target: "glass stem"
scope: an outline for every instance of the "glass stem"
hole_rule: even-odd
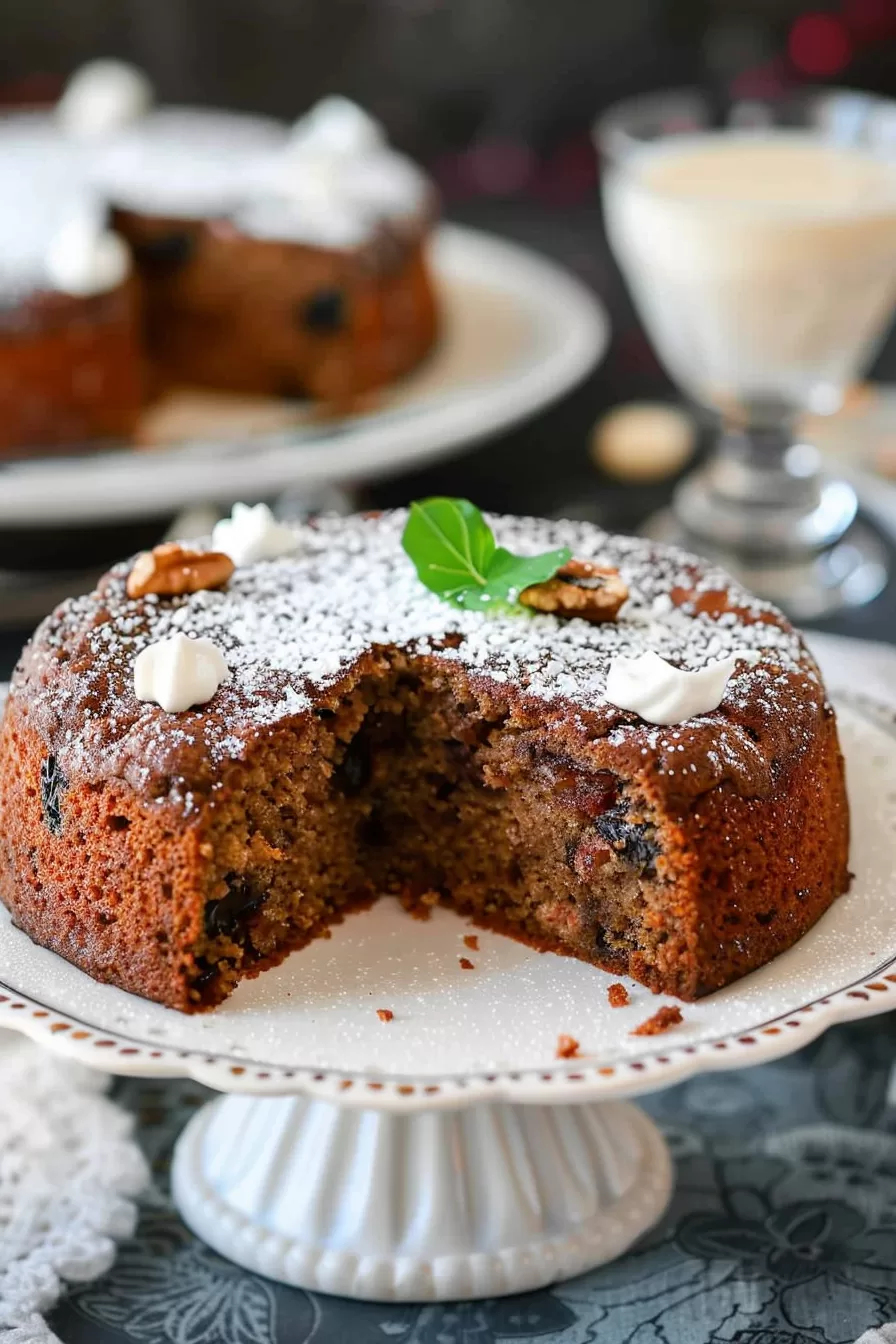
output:
[[[830,546],[841,537],[855,518],[857,504],[854,491],[846,483],[829,481],[822,472],[816,448],[796,438],[792,419],[761,417],[739,425],[725,425],[707,462],[682,483],[675,496],[675,510],[684,531],[713,548],[770,563]]]

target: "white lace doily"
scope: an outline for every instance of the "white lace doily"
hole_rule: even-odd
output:
[[[133,1119],[104,1096],[107,1076],[56,1057],[8,1032],[0,1032],[0,1344],[60,1344],[41,1315],[56,1303],[67,1283],[88,1282],[106,1271],[114,1260],[116,1243],[132,1234],[137,1219],[133,1198],[149,1180],[146,1164],[132,1135]]]

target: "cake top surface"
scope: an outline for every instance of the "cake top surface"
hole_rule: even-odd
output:
[[[45,259],[54,239],[70,220],[90,207],[93,198],[85,180],[85,156],[83,146],[69,144],[60,134],[51,114],[40,112],[14,112],[0,116],[0,294],[9,302],[49,286]]]
[[[110,205],[160,218],[201,220],[230,216],[243,232],[261,239],[351,251],[376,237],[383,224],[399,228],[429,218],[434,197],[428,178],[411,160],[390,148],[384,129],[362,109],[345,98],[325,98],[291,127],[272,118],[239,112],[188,106],[147,107],[139,98],[121,124],[103,125],[103,105],[81,107],[82,135],[66,113],[68,93],[77,92],[78,74],[55,110],[12,111],[0,114],[0,298],[16,303],[37,291],[56,288],[45,262],[50,247],[71,220],[92,208],[101,213]],[[144,78],[132,70],[127,78]]]
[[[120,776],[137,788],[158,791],[162,780],[170,794],[187,800],[229,760],[241,760],[251,742],[275,724],[311,712],[372,646],[398,646],[465,670],[517,702],[557,708],[585,740],[607,738],[645,752],[661,747],[702,757],[708,752],[751,753],[766,729],[791,748],[814,721],[825,698],[817,671],[799,636],[780,613],[690,555],[640,539],[612,536],[586,523],[490,517],[498,543],[523,554],[568,545],[575,556],[619,568],[631,596],[615,620],[596,625],[523,610],[465,611],[443,602],[422,585],[400,544],[406,513],[399,511],[382,515],[321,518],[295,528],[295,553],[238,567],[225,589],[173,597],[128,598],[124,586],[131,562],[116,566],[93,593],[64,603],[38,629],[13,678],[13,698],[27,698],[30,716],[63,768],[91,777]],[[604,692],[613,655],[637,656],[650,650],[684,669],[698,669],[727,655],[746,656],[728,683],[719,709],[672,728],[657,728],[609,703]],[[133,663],[142,649],[177,632],[214,641],[226,660],[230,675],[207,704],[176,715],[135,698]]]
[[[306,163],[277,155],[267,160],[256,176],[257,192],[234,212],[234,223],[253,237],[337,249],[357,247],[369,239],[383,222],[398,224],[416,221],[426,213],[434,193],[426,177],[409,159],[385,148],[354,162],[310,160]]]
[[[111,137],[98,151],[89,173],[94,186],[116,206],[152,215],[197,218],[228,212],[240,203],[247,177],[265,156],[281,148],[286,143],[287,127],[273,119],[232,112],[185,106],[160,107]]]
[[[325,98],[296,122],[285,144],[258,164],[249,189],[249,198],[235,215],[237,225],[253,236],[333,248],[355,247],[364,242],[385,222],[393,225],[418,219],[431,203],[432,190],[425,176],[409,159],[389,148],[385,129],[352,101],[338,96]]]

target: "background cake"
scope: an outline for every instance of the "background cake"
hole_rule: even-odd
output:
[[[66,144],[52,115],[22,112],[0,118],[0,455],[31,452],[46,446],[77,448],[92,440],[120,440],[134,429],[143,394],[137,293],[127,250],[107,229],[103,211],[84,180],[84,161],[78,144]]]
[[[10,113],[0,121],[0,454],[55,446],[80,447],[87,439],[124,439],[134,430],[142,400],[174,386],[195,385],[281,397],[319,399],[345,411],[360,397],[408,371],[426,355],[437,334],[436,301],[424,251],[435,215],[435,194],[420,170],[388,146],[383,128],[345,98],[327,98],[290,129],[274,119],[187,107],[150,108],[151,90],[140,73],[116,62],[99,61],[77,73],[54,112]],[[122,263],[115,284],[97,281],[86,259],[74,282],[53,273],[53,252],[88,211],[97,235],[110,231],[127,245],[134,263]]]
[[[91,595],[65,603],[38,629],[15,674],[0,738],[0,894],[22,929],[95,977],[186,1011],[214,1005],[242,978],[275,963],[354,905],[391,890],[409,903],[440,898],[480,920],[686,999],[707,993],[760,965],[796,941],[847,885],[848,816],[835,718],[812,658],[784,616],[686,554],[578,524],[495,518],[497,542],[523,555],[567,546],[580,565],[566,582],[596,591],[611,576],[619,599],[602,611],[535,615],[518,605],[469,610],[447,604],[422,585],[401,545],[405,514],[326,519],[291,532],[250,509],[217,529],[212,552],[191,556],[171,550],[117,566]],[[660,709],[623,709],[619,672],[648,657],[665,668]]]
[[[434,215],[435,197],[424,176],[408,161],[388,148],[381,127],[346,99],[329,98],[300,121],[287,138],[283,128],[265,120],[185,109],[162,109],[116,138],[95,169],[96,182],[115,208],[114,222],[132,245],[143,284],[148,351],[162,381],[340,402],[388,382],[416,365],[433,343],[436,325],[435,301],[423,249]]]

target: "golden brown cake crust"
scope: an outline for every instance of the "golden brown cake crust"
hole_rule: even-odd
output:
[[[384,231],[369,243],[356,249],[336,250],[248,236],[227,220],[180,221],[117,211],[114,224],[133,248],[142,287],[147,347],[157,388],[193,384],[247,393],[319,400],[335,406],[350,405],[352,399],[388,384],[418,365],[436,341],[438,306],[426,254],[430,218],[421,219],[407,238]]]
[[[144,391],[137,287],[132,278],[108,293],[80,296],[44,291],[29,293],[8,305],[0,320],[0,456],[26,456],[38,450],[79,451],[89,442],[106,440],[114,444],[128,439],[136,426]]]
[[[38,631],[19,663],[0,736],[0,894],[20,927],[94,976],[181,1009],[204,1008],[380,890],[439,893],[473,918],[688,1000],[711,991],[771,959],[799,938],[847,886],[848,813],[835,718],[809,653],[784,617],[689,556],[580,525],[495,518],[498,540],[520,551],[568,543],[576,555],[619,568],[632,596],[616,621],[604,624],[454,610],[422,589],[399,545],[401,514],[321,522],[298,531],[296,556],[239,569],[224,592],[127,599],[127,565],[117,566],[92,595],[63,605]],[[609,657],[651,648],[685,667],[744,653],[718,710],[670,728],[655,727],[607,702],[603,693]],[[133,660],[141,647],[178,629],[216,639],[231,668],[229,679],[205,707],[174,716],[133,697]]]

